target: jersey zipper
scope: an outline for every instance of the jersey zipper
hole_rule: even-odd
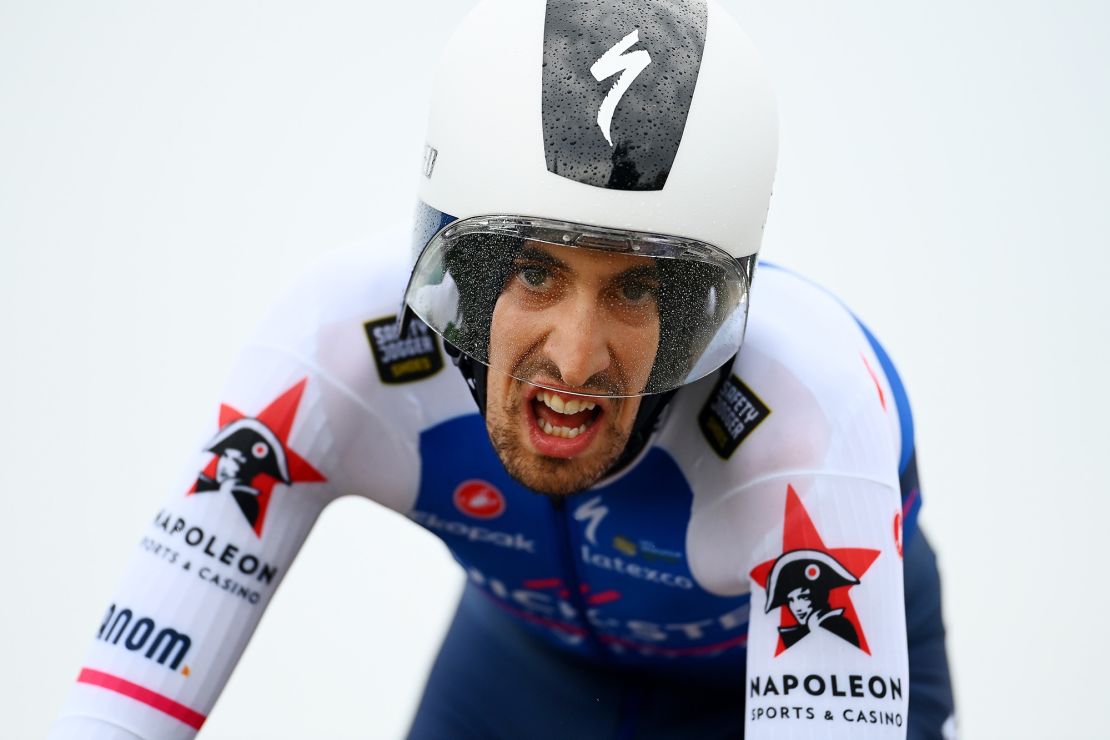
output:
[[[613,664],[610,654],[604,647],[588,616],[587,606],[572,549],[571,528],[564,498],[551,498],[558,534],[559,556],[563,563],[569,595],[568,599],[579,615],[586,639],[593,657],[601,663],[609,665]],[[644,699],[642,688],[636,682],[626,682],[623,688],[620,705],[617,712],[617,722],[615,740],[632,740],[636,737],[639,721],[640,707]]]
[[[561,561],[566,578],[566,586],[568,593],[568,600],[580,617],[579,621],[584,631],[585,638],[593,657],[608,664],[608,656],[589,618],[586,601],[583,597],[582,587],[573,553],[570,527],[564,498],[560,497],[550,499],[557,529],[558,556]]]

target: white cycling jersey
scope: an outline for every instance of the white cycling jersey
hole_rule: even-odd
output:
[[[905,395],[884,353],[851,314],[829,294],[785,270],[763,264],[754,279],[747,339],[734,364],[681,389],[669,404],[645,450],[627,468],[560,502],[526,490],[504,473],[464,380],[451,366],[438,338],[421,325],[400,341],[393,322],[408,274],[407,241],[394,233],[333,254],[279,305],[243,352],[213,414],[211,440],[191,456],[177,485],[154,510],[118,591],[112,596],[52,738],[191,738],[202,725],[319,512],[339,495],[364,495],[441,536],[483,594],[544,640],[602,664],[634,670],[734,677],[746,672],[746,737],[903,737],[909,688],[901,555],[903,525],[920,504],[916,491],[900,491],[900,476],[913,450]],[[403,567],[400,556],[381,567]]]

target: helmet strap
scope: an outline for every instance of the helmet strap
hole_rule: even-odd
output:
[[[480,414],[485,418],[486,408],[487,384],[488,369],[486,365],[475,361],[468,355],[444,339],[443,344],[445,350],[466,381],[472,396],[478,407]]]
[[[623,451],[614,463],[604,474],[602,478],[610,476],[620,471],[629,465],[644,449],[655,432],[663,412],[678,390],[673,389],[662,393],[642,396],[640,406],[632,426],[631,433]]]
[[[641,396],[641,404],[633,424],[631,434],[623,452],[601,478],[609,477],[621,471],[637,458],[650,441],[657,429],[664,411],[679,389],[676,388],[663,393]],[[736,356],[734,354],[718,371],[718,379],[727,376],[733,365]]]

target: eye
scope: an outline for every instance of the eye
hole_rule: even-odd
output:
[[[518,263],[514,267],[517,278],[526,290],[536,293],[548,292],[553,286],[555,277],[551,269],[543,265],[528,263]]]
[[[632,281],[627,281],[621,287],[621,293],[622,297],[631,302],[639,302],[646,295],[650,292],[649,286],[640,282]]]
[[[628,305],[640,306],[645,304],[653,299],[658,286],[654,281],[640,277],[627,277],[620,280],[617,286],[618,299]]]
[[[532,287],[541,287],[550,278],[550,274],[545,268],[537,267],[524,267],[520,273],[523,279]]]

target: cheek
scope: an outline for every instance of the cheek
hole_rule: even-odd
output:
[[[487,373],[486,390],[486,396],[487,418],[501,419],[502,410],[506,410],[511,406],[513,378],[496,370],[491,370]]]
[[[503,296],[496,304],[491,321],[489,355],[489,365],[498,368],[508,368],[513,366],[515,362],[535,340],[531,339],[537,332],[535,325],[537,318],[534,312],[522,311],[510,300]]]
[[[618,332],[614,332],[615,340],[612,345],[616,354],[621,360],[621,364],[627,374],[631,386],[642,389],[646,384],[654,362],[660,338],[659,323],[653,322],[641,326],[624,327]]]
[[[619,427],[621,433],[626,436],[630,434],[641,403],[641,398],[637,397],[624,398],[619,413],[613,421],[614,424]]]

